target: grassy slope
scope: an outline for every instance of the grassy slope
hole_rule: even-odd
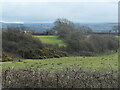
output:
[[[54,36],[48,35],[49,36],[41,35],[35,35],[33,36],[39,38],[42,42],[46,44],[50,44],[55,45],[56,44],[60,46],[66,46],[66,45],[62,40],[58,39],[58,36]]]
[[[67,57],[59,58],[49,59],[45,59],[35,60],[27,59],[25,60],[24,58],[23,62],[4,62],[3,65],[3,69],[10,67],[21,68],[25,68],[23,67],[30,66],[36,68],[51,70],[58,70],[66,68],[74,68],[72,67],[76,68],[80,67],[86,70],[110,70],[111,68],[115,70],[119,69],[118,68],[118,54],[116,53],[117,54],[105,55],[93,57]]]

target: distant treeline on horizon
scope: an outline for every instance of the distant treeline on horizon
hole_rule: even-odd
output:
[[[49,30],[55,25],[52,23],[3,23],[1,24],[2,28],[7,28],[8,26],[12,26],[16,27],[23,26],[27,27],[28,29],[33,31],[36,32],[43,32],[47,30]],[[77,25],[83,26],[87,26],[91,28],[93,31],[94,32],[107,32],[111,30],[112,31],[113,26],[117,26],[119,24],[117,23],[77,23]]]

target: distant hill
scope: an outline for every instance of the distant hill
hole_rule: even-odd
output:
[[[7,26],[12,26],[16,27],[21,26],[25,26],[30,30],[32,30],[36,32],[42,32],[53,27],[55,25],[51,23],[26,23],[22,24],[16,23],[2,23],[2,28],[7,28]]]
[[[22,23],[24,24],[20,23],[4,23],[0,22],[1,25],[2,23],[2,28],[7,28],[7,26],[16,26],[14,27],[21,26],[26,26],[27,28],[36,32],[42,32],[48,30],[54,26],[54,24],[52,23]],[[117,25],[117,23],[76,23],[79,24],[81,26],[89,26],[94,32],[98,32],[112,30],[112,27]]]
[[[86,23],[82,24],[79,25],[83,26],[88,26],[95,32],[99,32],[112,30],[113,25],[114,26],[117,26],[119,24],[115,23]]]

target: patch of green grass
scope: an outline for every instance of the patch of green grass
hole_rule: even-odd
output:
[[[34,35],[34,37],[36,37],[42,41],[42,43],[55,45],[62,46],[66,46],[66,45],[62,40],[58,39],[58,36],[48,35]]]
[[[117,54],[105,55],[90,57],[81,57],[83,56],[77,57],[66,57],[60,58],[44,59],[23,59],[23,61],[21,62],[4,62],[2,63],[3,67],[3,69],[10,68],[8,67],[13,67],[17,69],[17,68],[21,68],[30,67],[28,66],[35,68],[39,68],[43,70],[45,69],[46,70],[61,70],[67,68],[81,68],[85,70],[102,70],[102,71],[114,69],[112,70],[118,70],[118,54],[116,53]]]

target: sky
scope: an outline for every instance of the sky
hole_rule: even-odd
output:
[[[81,23],[99,23],[103,22],[103,23],[107,22],[108,23],[113,22],[117,22],[118,20],[118,4],[117,0],[116,1],[110,0],[110,2],[108,2],[108,0],[105,2],[94,2],[96,1],[89,2],[85,1],[87,2],[32,2],[28,2],[25,0],[23,1],[25,2],[9,2],[2,2],[2,12],[0,10],[0,14],[1,12],[2,14],[2,18],[0,18],[0,21],[9,22],[25,22],[46,23],[50,23],[54,22],[57,18],[65,18],[74,22]]]

